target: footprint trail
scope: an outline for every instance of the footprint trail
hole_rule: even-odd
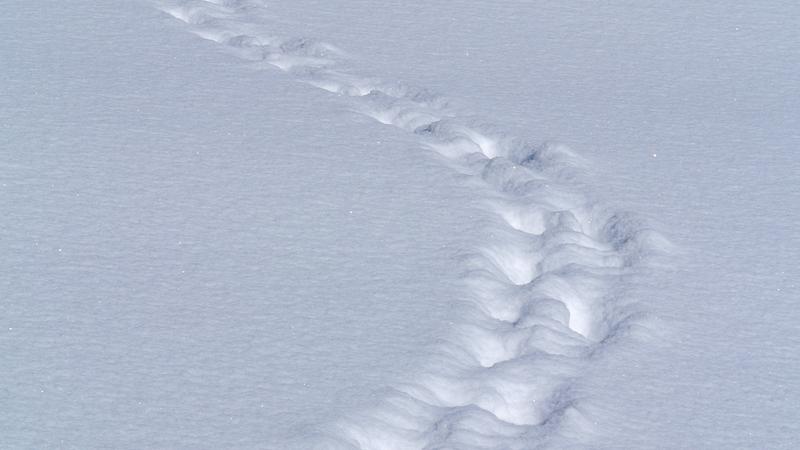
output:
[[[463,311],[449,338],[434,349],[435,358],[400,385],[393,387],[377,405],[352,413],[327,427],[314,444],[321,448],[385,449],[480,448],[527,449],[545,447],[557,437],[577,444],[590,442],[595,431],[590,411],[575,386],[602,349],[622,339],[636,339],[637,331],[651,327],[648,313],[621,293],[626,280],[647,264],[648,256],[668,251],[668,242],[634,215],[610,209],[589,195],[579,180],[586,168],[583,160],[564,146],[532,143],[501,131],[499,127],[462,115],[445,97],[399,83],[352,75],[347,69],[348,54],[325,41],[297,37],[283,38],[268,34],[269,10],[260,0],[165,0],[156,7],[180,21],[194,34],[220,44],[240,58],[274,66],[298,80],[349,99],[354,108],[377,121],[417,135],[422,145],[443,156],[450,166],[481,186],[485,195],[485,207],[497,217],[488,242],[479,243],[464,259],[466,292]]]

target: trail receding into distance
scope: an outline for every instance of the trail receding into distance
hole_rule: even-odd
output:
[[[258,0],[164,0],[157,7],[182,22],[197,36],[219,43],[244,60],[267,62],[298,80],[339,95],[366,116],[416,135],[422,145],[442,155],[453,169],[466,176],[485,192],[485,206],[498,217],[487,242],[476,242],[472,252],[464,257],[466,294],[453,334],[434,350],[435,357],[400,385],[393,386],[379,404],[347,415],[321,431],[308,446],[363,449],[480,448],[526,449],[544,447],[556,436],[578,443],[591,441],[594,421],[574,386],[604,349],[624,339],[646,338],[651,325],[648,313],[623,294],[625,280],[647,265],[648,256],[667,251],[669,243],[633,214],[612,210],[591,197],[579,180],[587,165],[580,157],[561,145],[533,143],[503,132],[500,126],[461,115],[445,97],[393,81],[382,81],[349,73],[345,53],[327,42],[299,37],[277,37],[270,34],[266,3]]]

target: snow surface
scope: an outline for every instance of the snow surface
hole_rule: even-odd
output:
[[[675,2],[659,6],[614,1],[601,7],[584,2],[406,2],[378,7],[368,1],[167,0],[99,6],[88,2],[15,3],[2,20],[2,204],[2,320],[0,394],[0,447],[19,448],[720,448],[796,448],[800,434],[800,369],[796,283],[800,235],[796,223],[800,202],[796,163],[800,12],[792,3]]]

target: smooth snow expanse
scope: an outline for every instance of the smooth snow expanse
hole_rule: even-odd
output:
[[[167,0],[99,6],[82,2],[11,5],[2,23],[2,205],[2,324],[0,394],[1,448],[539,448],[796,448],[800,434],[800,374],[797,295],[800,193],[794,151],[798,146],[799,9],[789,2],[678,2],[657,6],[634,3],[413,1],[380,6],[368,1]]]
[[[172,19],[147,4],[110,5],[59,1],[48,4],[21,3],[2,19],[2,165],[0,295],[2,302],[0,353],[0,448],[167,448],[282,447],[283,435],[309,435],[303,428],[338,414],[344,406],[362,404],[406,367],[447,323],[460,268],[452,261],[474,221],[467,189],[457,188],[455,178],[436,161],[420,158],[417,142],[382,137],[379,126],[348,111],[324,94],[278,76],[251,71],[169,23]]]

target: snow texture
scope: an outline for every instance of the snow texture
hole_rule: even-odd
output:
[[[51,1],[48,19],[30,5],[15,6],[1,23],[11,45],[1,50],[9,93],[0,103],[4,134],[2,209],[10,211],[2,233],[0,363],[13,369],[0,374],[0,448],[528,449],[539,448],[797,448],[799,444],[800,360],[797,322],[798,184],[798,8],[788,2],[685,2],[648,6],[626,2],[408,2],[378,7],[371,0],[270,2],[266,0],[149,0],[115,8]],[[151,67],[155,48],[171,68]]]
[[[347,70],[347,53],[332,44],[312,38],[273,36],[258,19],[266,15],[264,5],[251,1],[185,1],[159,4],[163,11],[186,24],[194,34],[222,45],[241,58],[275,66],[299,80],[346,98],[354,109],[379,122],[417,135],[422,144],[442,157],[446,164],[482,189],[486,207],[498,216],[488,240],[464,256],[466,293],[456,330],[437,347],[434,358],[405,382],[392,388],[378,406],[351,414],[330,427],[320,445],[347,448],[528,448],[546,444],[555,436],[565,436],[582,443],[592,435],[592,418],[582,409],[580,398],[572,389],[573,383],[606,348],[623,339],[647,339],[654,326],[647,313],[620,292],[620,285],[648,261],[650,256],[667,251],[669,243],[634,215],[609,208],[587,193],[579,181],[586,168],[579,157],[560,144],[537,144],[515,136],[479,118],[462,114],[446,97],[398,82],[362,77]]]

